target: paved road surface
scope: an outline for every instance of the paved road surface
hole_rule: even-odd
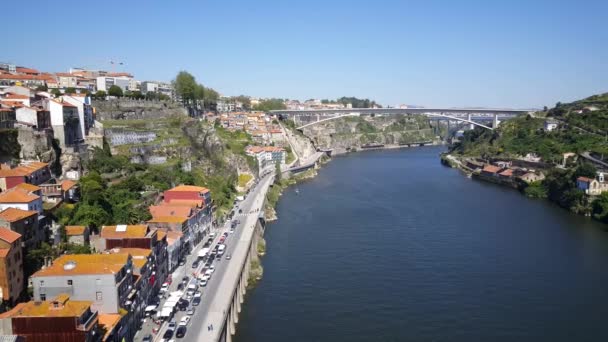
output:
[[[240,220],[233,234],[229,235],[225,242],[226,250],[221,259],[214,260],[215,270],[206,287],[198,287],[202,293],[201,302],[195,309],[195,313],[188,325],[188,331],[182,341],[213,341],[218,339],[225,314],[225,310],[228,306],[234,285],[240,276],[240,269],[249,250],[249,244],[253,235],[254,227],[260,214],[259,210],[263,210],[264,197],[273,179],[273,174],[261,178],[258,184],[253,187],[246,199],[238,204],[237,213],[234,218]],[[186,264],[178,268],[173,274],[173,282],[169,291],[174,291],[184,275],[192,276],[193,271],[200,272],[204,266],[203,262],[195,271],[191,266],[202,246],[201,242],[187,258]],[[149,318],[142,330],[136,335],[135,340],[139,341],[150,332],[155,325]],[[230,222],[227,223],[217,231],[217,235],[211,249],[216,245],[223,232],[229,231]],[[154,341],[162,341],[162,337],[166,330],[168,323],[164,321],[158,334],[154,335]],[[178,321],[187,314],[179,310],[173,319]],[[226,260],[226,255],[232,255],[231,260]],[[214,330],[208,330],[209,325],[213,325]],[[158,308],[162,308],[163,301]],[[243,213],[238,213],[239,208]]]

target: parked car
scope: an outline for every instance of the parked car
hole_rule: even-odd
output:
[[[231,258],[231,254],[227,254],[226,256],[226,260],[230,260]]]
[[[195,311],[195,307],[191,307],[193,306],[189,307],[186,313],[186,314],[190,316],[194,315]]]
[[[203,287],[205,287],[207,285],[208,281],[207,279],[203,279],[199,280],[199,285]]]
[[[208,270],[211,271],[212,274],[215,270],[215,266],[214,265],[210,265]]]
[[[167,329],[163,335],[163,339],[168,340],[172,338],[174,334],[174,330],[172,329]]]
[[[175,336],[178,338],[183,338],[185,335],[187,331],[187,330],[186,326],[180,326],[177,330]]]
[[[198,260],[196,261],[194,261],[192,265],[192,268],[198,268],[199,264]]]
[[[169,284],[170,283],[166,282],[162,284],[160,291],[162,292],[166,292],[168,290]]]
[[[201,301],[201,297],[197,297],[193,299],[192,304],[193,306],[197,306],[199,305]]]
[[[177,327],[177,322],[175,320],[171,320],[173,321],[170,321],[168,325],[168,329],[173,330]]]
[[[152,342],[152,335],[150,334],[146,335],[142,340],[142,342]]]

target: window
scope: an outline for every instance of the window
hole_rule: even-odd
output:
[[[41,287],[44,286],[44,280],[40,280],[40,285]]]
[[[46,299],[46,294],[40,294],[40,299],[41,301],[45,301]]]
[[[68,285],[71,286],[73,285],[73,283],[71,279],[68,279],[67,282]]]
[[[98,301],[102,301],[103,296],[101,291],[97,291],[96,294],[96,300]]]

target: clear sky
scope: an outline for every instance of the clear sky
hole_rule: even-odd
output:
[[[186,70],[195,75],[198,81],[225,94],[304,99],[352,96],[371,98],[385,105],[412,104],[431,106],[474,106],[528,108],[568,101],[608,90],[608,0],[510,0],[434,0],[400,1],[378,0],[361,1],[323,0],[256,0],[70,1],[28,0],[2,3],[3,20],[0,53],[0,59],[46,71],[67,71],[69,67],[110,68],[109,60],[123,61],[124,65],[116,70],[132,72],[138,80],[171,80],[179,70]]]

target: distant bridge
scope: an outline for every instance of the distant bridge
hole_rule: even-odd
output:
[[[469,108],[402,108],[352,108],[350,109],[329,109],[307,110],[279,110],[269,111],[273,114],[296,117],[315,117],[318,119],[314,122],[309,122],[297,128],[301,129],[319,123],[326,121],[348,116],[373,115],[410,115],[414,114],[425,115],[431,117],[464,122],[469,123],[471,127],[476,126],[491,130],[495,127],[497,127],[499,122],[524,114],[533,112],[533,110],[501,109]],[[478,122],[479,121],[489,121],[490,119],[493,123],[492,127]]]

